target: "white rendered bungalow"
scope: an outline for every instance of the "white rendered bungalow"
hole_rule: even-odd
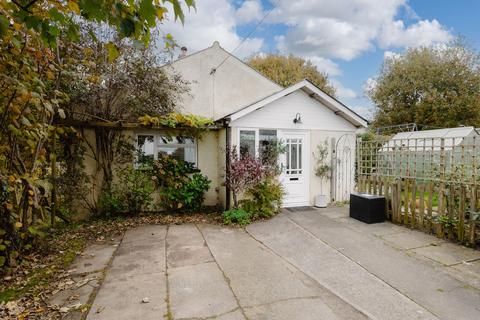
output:
[[[260,144],[273,138],[282,139],[288,150],[281,158],[284,170],[281,176],[287,194],[284,200],[284,207],[305,206],[313,205],[315,196],[320,193],[320,188],[332,200],[346,200],[349,192],[354,189],[355,143],[355,135],[358,129],[367,127],[367,121],[337,100],[325,93],[306,79],[288,88],[283,88],[265,77],[222,48],[217,41],[212,46],[198,52],[184,56],[164,66],[166,71],[179,73],[183,78],[191,83],[191,92],[184,97],[182,113],[190,113],[214,119],[219,127],[208,132],[199,141],[174,141],[165,145],[159,137],[160,132],[140,130],[135,132],[138,140],[145,141],[145,135],[149,136],[152,145],[144,146],[144,152],[151,152],[155,158],[158,152],[166,152],[192,162],[212,181],[212,186],[206,196],[205,205],[220,205],[227,208],[230,203],[230,194],[222,184],[224,180],[226,158],[225,149],[230,146],[241,146],[256,154]],[[330,181],[321,182],[314,174],[314,152],[319,144],[328,141],[331,156],[336,150],[336,155],[333,161],[336,168]]]

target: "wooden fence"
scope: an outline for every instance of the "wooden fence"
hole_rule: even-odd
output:
[[[480,218],[479,208],[480,194],[480,176],[476,173],[480,171],[480,137],[465,137],[398,139],[398,140],[379,137],[369,141],[357,141],[357,191],[386,196],[387,218],[394,222],[435,234],[439,237],[447,237],[475,246],[480,243],[480,229],[478,225]]]

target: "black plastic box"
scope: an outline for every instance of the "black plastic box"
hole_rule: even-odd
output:
[[[385,212],[385,197],[363,193],[351,193],[350,198],[350,217],[369,224],[378,223],[385,221],[386,217]]]

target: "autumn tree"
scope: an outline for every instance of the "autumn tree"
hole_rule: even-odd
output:
[[[307,79],[314,83],[318,87],[330,95],[335,96],[335,88],[329,83],[327,74],[320,72],[314,64],[309,60],[291,55],[286,56],[284,55],[268,54],[266,55],[258,55],[254,56],[247,61],[248,64],[268,78],[269,78],[283,87],[288,87],[302,80]]]
[[[134,1],[112,0],[85,1],[81,0],[58,1],[53,0],[18,0],[14,1],[0,1],[0,203],[0,267],[6,264],[12,265],[32,238],[39,234],[37,227],[46,224],[48,206],[40,202],[48,192],[50,168],[53,172],[56,155],[54,142],[69,129],[55,124],[56,120],[65,117],[65,110],[61,107],[70,100],[69,94],[61,89],[65,74],[75,72],[77,64],[84,62],[76,60],[77,51],[79,47],[76,43],[80,37],[80,24],[84,21],[89,21],[110,26],[116,30],[120,38],[129,38],[137,44],[147,45],[150,40],[152,28],[167,18],[171,9],[173,18],[183,20],[181,4],[185,4],[191,8],[194,4],[193,0],[144,0]],[[113,60],[118,54],[118,50],[112,42],[105,46],[109,57]],[[52,225],[55,215],[50,214]]]
[[[404,54],[386,59],[376,80],[376,84],[366,92],[375,105],[374,123],[376,127],[409,123],[414,123],[439,127],[452,127],[463,125],[480,126],[480,82],[479,57],[477,53],[470,49],[462,43],[458,41],[446,47],[425,47],[408,49]]]
[[[109,42],[103,42],[89,43],[88,32],[84,32],[84,38],[80,44],[83,48],[75,58],[80,62],[72,76],[66,76],[63,89],[68,92],[70,98],[64,108],[67,119],[82,122],[103,122],[107,123],[120,122],[137,122],[139,117],[146,115],[151,116],[164,116],[178,110],[182,95],[188,91],[188,84],[177,74],[166,73],[158,63],[158,53],[141,46],[135,46],[129,41],[123,41],[119,39]],[[131,154],[132,148],[132,141],[124,136],[121,131],[110,127],[97,126],[95,130],[95,143],[89,150],[95,159],[103,178],[101,190],[109,190],[113,179],[113,166],[116,161],[121,159],[132,160],[121,156]],[[108,52],[107,46],[114,44],[117,55],[112,59]]]

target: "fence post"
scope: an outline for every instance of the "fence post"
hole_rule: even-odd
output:
[[[457,237],[462,243],[464,240],[464,235],[465,229],[464,231],[465,224],[464,226],[465,212],[465,203],[466,199],[465,190],[465,185],[462,183],[460,187],[460,192],[459,213],[459,224],[457,230]]]
[[[445,212],[445,205],[444,201],[445,189],[445,166],[446,168],[445,159],[445,139],[441,137],[440,154],[440,185],[438,199],[438,212],[440,216],[443,216]],[[439,231],[440,232],[436,235],[439,237],[443,237],[443,228],[440,223],[438,223]]]
[[[469,236],[469,243],[474,246],[475,244],[475,233],[476,223],[474,215],[476,213],[477,205],[477,190],[476,183],[477,185],[476,176],[476,159],[475,155],[476,149],[476,139],[477,138],[473,137],[472,150],[472,179],[471,192],[470,207]]]

